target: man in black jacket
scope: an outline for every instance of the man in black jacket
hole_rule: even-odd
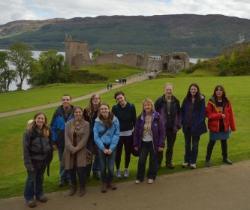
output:
[[[162,117],[165,127],[166,137],[167,141],[166,160],[166,167],[171,169],[175,168],[172,161],[174,144],[176,139],[176,135],[177,131],[181,128],[180,109],[180,105],[179,101],[173,94],[173,85],[169,83],[167,83],[164,90],[165,94],[161,96],[156,100],[155,104],[155,108],[157,112],[159,112]],[[158,155],[158,163],[160,167],[163,157],[163,152],[159,152]]]

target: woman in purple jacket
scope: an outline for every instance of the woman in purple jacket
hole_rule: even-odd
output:
[[[138,118],[136,122],[134,134],[134,149],[139,152],[139,157],[137,175],[136,183],[138,184],[144,180],[145,172],[145,167],[148,154],[149,156],[149,167],[147,175],[149,184],[152,184],[156,178],[158,166],[157,159],[157,154],[159,151],[163,151],[164,145],[164,126],[161,118],[160,117],[159,113],[155,111],[153,101],[150,99],[145,99],[143,102],[143,108],[142,112]]]

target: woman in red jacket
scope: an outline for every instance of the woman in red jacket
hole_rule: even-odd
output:
[[[210,160],[213,148],[217,140],[221,141],[222,154],[223,158],[223,162],[227,164],[232,164],[232,161],[228,159],[227,143],[227,139],[228,139],[231,131],[235,131],[235,123],[231,104],[226,96],[225,90],[224,90],[223,86],[219,85],[217,85],[214,90],[213,96],[210,99],[207,105],[206,110],[206,114],[208,118],[208,126],[210,133],[209,135],[210,139],[207,146],[206,163],[207,168],[211,165]]]

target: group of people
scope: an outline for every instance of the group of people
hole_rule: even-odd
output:
[[[116,92],[114,96],[116,103],[111,110],[108,104],[101,102],[100,95],[94,94],[90,99],[89,104],[85,109],[71,104],[71,97],[65,94],[62,98],[62,105],[57,107],[49,127],[45,113],[37,113],[32,121],[28,123],[23,139],[24,163],[28,174],[24,192],[25,199],[29,207],[36,207],[36,201],[46,202],[47,198],[43,191],[43,178],[45,171],[49,172],[49,167],[54,149],[58,150],[60,165],[60,187],[69,184],[70,188],[68,195],[73,196],[77,191],[77,181],[79,186],[78,195],[83,196],[86,192],[86,181],[92,171],[93,177],[101,180],[101,192],[105,193],[109,189],[113,190],[118,189],[113,181],[114,174],[118,177],[129,177],[129,167],[131,154],[138,156],[138,164],[135,184],[144,182],[147,158],[149,155],[149,165],[147,173],[147,183],[152,184],[156,178],[158,170],[162,164],[166,139],[165,167],[174,170],[173,154],[177,131],[182,127],[185,140],[185,152],[182,166],[195,169],[197,159],[200,136],[208,130],[204,119],[208,118],[209,139],[208,143],[205,164],[208,168],[211,164],[211,155],[217,139],[221,141],[223,163],[232,164],[228,157],[227,141],[231,131],[235,131],[235,122],[231,104],[222,85],[217,85],[206,107],[204,95],[200,93],[199,86],[194,83],[189,86],[187,93],[181,105],[179,101],[173,94],[173,84],[167,83],[164,88],[164,94],[154,102],[148,98],[143,101],[141,112],[137,118],[135,106],[126,99],[124,92],[120,91]],[[120,165],[124,145],[125,169],[121,170]],[[113,172],[116,165],[116,174]]]

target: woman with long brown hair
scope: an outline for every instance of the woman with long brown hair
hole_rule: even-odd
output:
[[[48,198],[44,195],[43,188],[43,181],[44,173],[46,168],[52,160],[52,153],[53,151],[50,136],[50,130],[47,124],[47,118],[45,114],[41,112],[34,115],[33,121],[29,121],[26,132],[25,132],[23,140],[23,148],[24,164],[27,170],[27,178],[25,186],[24,195],[27,205],[32,208],[36,206],[36,201],[35,203],[34,196],[37,201],[43,202],[47,202]]]
[[[228,156],[227,141],[230,135],[230,132],[236,130],[233,111],[232,112],[232,107],[230,102],[226,96],[226,93],[224,87],[220,85],[217,85],[214,90],[213,96],[210,98],[206,108],[206,114],[208,118],[209,137],[209,141],[207,146],[206,163],[207,168],[211,165],[210,160],[213,148],[217,140],[221,140],[221,145],[223,160],[224,163],[228,164],[232,164],[232,161],[228,159]]]
[[[86,165],[88,164],[87,159],[87,147],[86,147],[89,136],[89,123],[83,119],[83,110],[79,107],[74,107],[73,115],[74,113],[74,118],[68,122],[65,127],[65,139],[64,162],[64,168],[70,173],[71,184],[69,193],[70,197],[76,193],[77,183],[76,175],[78,176],[79,182],[79,196],[83,196],[85,194],[86,172]]]
[[[101,192],[104,193],[107,191],[107,187],[115,191],[116,187],[112,182],[113,181],[114,169],[115,158],[116,150],[119,138],[119,131],[120,133],[119,123],[118,119],[112,114],[108,105],[103,103],[102,103],[99,109],[99,113],[98,116],[95,121],[94,130],[94,140],[97,145],[98,149],[98,153],[100,162],[101,176],[102,185]],[[108,173],[105,172],[108,171]]]

